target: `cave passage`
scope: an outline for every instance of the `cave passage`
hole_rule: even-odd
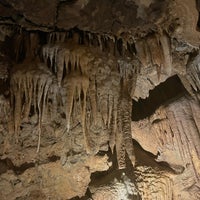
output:
[[[132,120],[134,121],[138,121],[143,119],[152,115],[159,106],[167,104],[168,102],[173,100],[177,98],[186,94],[187,94],[187,92],[181,82],[177,75],[176,75],[169,78],[164,82],[155,87],[154,89],[149,92],[149,97],[145,99],[139,99],[138,102],[134,100],[133,99],[132,114]]]

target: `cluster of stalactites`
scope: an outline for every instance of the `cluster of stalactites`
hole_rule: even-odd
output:
[[[27,122],[32,111],[30,110],[34,110],[34,113],[38,115],[38,128],[41,129],[41,123],[47,110],[48,100],[48,95],[51,93],[56,95],[57,91],[50,91],[52,90],[56,90],[56,82],[55,78],[52,74],[44,64],[32,64],[28,63],[27,65],[25,64],[19,66],[15,68],[12,74],[10,83],[11,87],[11,106],[13,109],[14,125],[14,129],[17,142],[18,140],[18,135],[20,130],[20,126],[23,121]],[[54,100],[53,104],[56,104],[56,100],[57,99],[53,98]]]
[[[136,48],[138,59],[140,60],[143,67],[156,66],[157,70],[158,76],[162,73],[167,75],[170,76],[172,72],[172,59],[170,50],[171,46],[170,45],[170,41],[167,35],[165,34],[157,35],[159,34],[154,34],[152,35],[146,37],[146,38],[139,40],[136,41]]]
[[[43,47],[43,57],[46,63],[49,61],[50,63],[50,70],[56,74],[59,86],[61,86],[63,80],[66,74],[67,75],[72,74],[77,71],[81,73],[82,74],[87,74],[90,59],[89,57],[85,55],[85,49],[71,49],[65,48],[57,44],[51,45],[49,44]]]
[[[66,105],[65,111],[66,117],[66,131],[69,132],[71,127],[72,114],[74,111],[76,116],[78,116],[80,112],[82,130],[83,134],[84,142],[84,146],[87,153],[92,153],[91,147],[90,147],[89,143],[89,139],[87,136],[87,132],[88,128],[86,128],[86,115],[87,101],[89,85],[89,77],[86,75],[80,73],[80,71],[75,71],[73,72],[69,74],[71,75],[67,75],[63,81],[63,90],[64,88],[65,95],[66,101],[65,99]]]
[[[65,111],[66,117],[66,129],[65,131],[69,132],[71,127],[72,113],[79,109],[73,107],[77,106],[76,102],[78,98],[78,100],[81,111],[81,120],[82,130],[84,138],[84,142],[87,153],[91,153],[91,149],[89,146],[86,130],[86,111],[87,97],[89,85],[89,78],[87,74],[90,58],[84,53],[86,53],[85,49],[81,49],[71,50],[58,45],[59,46],[53,45],[46,45],[43,49],[43,55],[45,62],[50,61],[50,67],[51,71],[55,73],[57,78],[59,87],[62,87],[65,94],[66,101],[65,99],[66,107]]]
[[[126,164],[125,159],[126,151],[134,166],[135,158],[131,135],[131,97],[123,91],[125,88],[121,89],[121,94],[114,95],[116,91],[111,92],[115,88],[108,88],[113,86],[108,82],[107,86],[108,94],[97,100],[97,91],[95,78],[91,78],[89,83],[89,79],[87,72],[90,60],[86,54],[84,49],[75,50],[64,48],[60,45],[54,45],[52,46],[48,44],[43,49],[43,56],[46,63],[49,59],[51,71],[54,71],[57,77],[59,86],[63,87],[63,88],[66,93],[66,129],[69,133],[71,127],[72,113],[79,109],[74,108],[78,99],[81,110],[81,120],[82,130],[84,138],[85,148],[88,153],[93,153],[88,136],[87,130],[89,130],[88,124],[86,124],[86,112],[87,104],[90,104],[92,120],[95,125],[97,112],[100,112],[105,126],[110,130],[110,138],[109,142],[112,150],[116,147],[119,169],[125,168]],[[119,69],[119,77],[125,80],[131,78],[134,72],[132,64],[122,63],[118,63]],[[120,80],[117,86],[120,87]],[[63,75],[65,70],[65,76]]]
[[[48,34],[48,44],[62,43],[67,42],[74,42],[72,43],[84,46],[82,45],[89,47],[98,47],[101,51],[109,53],[116,56],[123,56],[125,55],[134,56],[136,52],[135,47],[135,38],[130,34],[124,34],[121,36],[117,36],[109,34],[101,33],[101,34],[89,32],[88,31],[74,30],[73,29],[66,32],[53,32]]]
[[[127,85],[120,84],[120,79],[127,80],[134,74],[133,66],[127,63],[116,63],[116,68],[112,73],[118,73],[118,84],[115,80],[112,84],[105,85],[109,93],[98,100],[97,89],[97,85],[94,73],[91,78],[88,73],[91,68],[94,58],[89,50],[83,46],[71,46],[67,44],[57,43],[51,44],[52,39],[62,43],[65,39],[65,35],[53,34],[52,33],[49,44],[45,45],[42,50],[43,59],[46,64],[40,65],[30,65],[29,67],[21,66],[21,68],[16,67],[11,79],[12,106],[14,107],[14,127],[16,135],[18,135],[22,119],[27,121],[29,117],[32,107],[38,115],[38,125],[40,126],[45,114],[49,97],[48,96],[49,91],[53,90],[54,96],[52,100],[56,107],[56,100],[55,96],[60,92],[63,92],[62,97],[65,109],[66,119],[66,128],[64,131],[70,132],[72,127],[72,116],[80,116],[80,119],[84,140],[85,149],[87,153],[94,153],[91,144],[90,138],[88,133],[90,128],[88,123],[89,121],[95,124],[97,120],[96,116],[100,113],[106,128],[110,130],[110,136],[109,143],[112,150],[116,147],[119,168],[121,169],[126,167],[125,157],[126,152],[134,166],[135,158],[131,135],[131,98],[127,90]],[[92,119],[87,119],[88,107],[91,114]],[[99,37],[99,44],[101,44],[102,37]],[[121,89],[114,91],[116,87],[121,87]],[[39,149],[39,145],[40,141],[38,141],[38,151]],[[99,66],[95,66],[97,71]],[[113,81],[111,78],[108,82]],[[77,115],[73,114],[78,111]],[[39,137],[40,135],[41,129],[39,132]]]

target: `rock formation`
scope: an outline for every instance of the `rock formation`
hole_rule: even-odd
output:
[[[50,2],[46,0],[0,0],[0,188],[0,200],[14,200],[37,199],[73,200],[77,199],[110,200],[150,200],[154,199],[163,200],[200,200],[200,59],[199,46],[200,42],[199,21],[200,1],[174,0],[54,0]]]

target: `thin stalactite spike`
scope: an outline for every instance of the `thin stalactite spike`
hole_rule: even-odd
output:
[[[81,83],[82,87],[83,95],[84,95],[83,102],[82,116],[81,119],[82,117],[82,128],[84,139],[86,151],[89,155],[91,152],[91,148],[89,144],[86,132],[86,124],[85,126],[86,120],[86,108],[87,98],[87,94],[89,86],[89,78],[85,76],[83,76],[82,79]]]
[[[162,50],[164,57],[164,69],[161,71],[164,71],[167,75],[171,75],[172,71],[172,60],[170,48],[170,42],[168,37],[164,34],[160,36],[160,41],[162,49]]]
[[[66,128],[68,133],[70,129],[70,122],[73,106],[73,102],[75,91],[75,86],[72,81],[72,84],[70,84],[70,79],[69,77],[67,88],[67,96],[66,105],[67,109],[66,107],[66,114],[67,124]]]

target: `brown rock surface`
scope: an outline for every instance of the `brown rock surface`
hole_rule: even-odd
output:
[[[0,0],[0,200],[48,199],[63,200],[67,199],[124,200],[134,199],[150,200],[154,199],[163,200],[200,200],[200,96],[199,9],[199,1],[163,0],[119,0],[111,1],[103,0],[99,1],[91,0],[54,0],[50,2],[45,0]]]

